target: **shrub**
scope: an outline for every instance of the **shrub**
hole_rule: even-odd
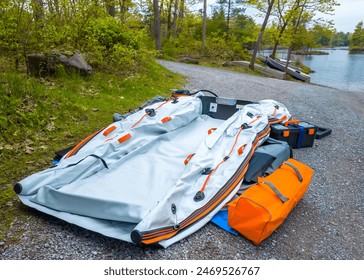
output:
[[[94,67],[104,67],[109,66],[114,69],[118,68],[117,73],[128,73],[137,71],[144,67],[143,64],[148,64],[149,61],[153,60],[155,53],[146,49],[143,42],[148,41],[144,30],[140,29],[135,30],[130,28],[121,22],[112,17],[94,19],[86,30],[86,41],[83,48],[88,54],[90,64]]]
[[[125,71],[129,72],[134,68],[135,64],[135,59],[137,55],[137,51],[136,50],[125,45],[119,43],[114,45],[111,51],[109,56],[110,62],[114,65],[119,67]]]

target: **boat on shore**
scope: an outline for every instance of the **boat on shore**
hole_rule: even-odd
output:
[[[66,150],[55,166],[33,174],[15,184],[14,190],[24,204],[40,211],[101,234],[136,244],[153,245],[167,247],[195,232],[209,222],[236,194],[240,189],[242,181],[249,168],[249,164],[256,150],[261,152],[266,149],[263,144],[267,142],[272,124],[285,122],[291,119],[291,115],[283,104],[273,100],[263,100],[255,102],[204,95],[201,91],[192,94],[185,91],[176,91],[170,99],[155,97],[133,111],[123,115],[115,114],[112,123],[87,137],[76,145]]]
[[[310,82],[310,75],[306,74],[302,72],[297,68],[290,66],[286,68],[286,66],[284,62],[273,59],[271,57],[267,56],[266,57],[266,63],[269,67],[280,71],[285,72],[295,78],[305,82]]]

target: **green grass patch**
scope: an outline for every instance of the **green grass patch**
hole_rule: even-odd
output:
[[[167,70],[156,63],[150,63],[147,71],[136,73],[127,78],[108,73],[95,72],[92,76],[87,78],[76,76],[62,75],[61,77],[36,79],[28,77],[24,74],[12,71],[4,67],[0,73],[0,210],[1,214],[0,225],[0,240],[4,240],[15,216],[21,215],[20,211],[14,210],[15,205],[19,202],[12,189],[14,183],[31,174],[49,167],[55,151],[74,145],[87,136],[112,122],[112,116],[115,112],[123,113],[136,108],[149,99],[157,95],[170,96],[172,89],[182,88],[185,82],[183,77]]]
[[[304,64],[301,60],[297,59],[295,62],[295,67],[298,67],[300,70],[301,71],[304,73],[309,74],[313,72],[313,70],[309,67]]]

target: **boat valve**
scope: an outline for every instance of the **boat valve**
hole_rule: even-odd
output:
[[[246,123],[242,124],[241,127],[243,129],[247,129],[252,127],[250,126]]]
[[[171,206],[171,210],[173,214],[176,214],[177,210],[177,208],[175,204],[172,204]]]
[[[204,193],[200,191],[198,191],[195,195],[194,197],[194,201],[197,202],[202,201],[205,197]]]
[[[153,117],[157,114],[156,113],[154,109],[147,109],[149,108],[145,109],[146,114],[148,114],[148,116]]]
[[[211,168],[207,167],[206,169],[205,167],[202,173],[202,175],[208,175],[214,170]]]

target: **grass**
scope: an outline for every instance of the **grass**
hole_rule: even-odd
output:
[[[309,74],[315,71],[312,70],[312,69],[304,64],[303,63],[300,59],[296,59],[295,64],[296,67],[300,68],[300,70],[304,73]]]
[[[184,78],[167,70],[156,63],[151,63],[148,70],[126,78],[108,73],[95,72],[92,76],[87,78],[76,76],[62,75],[56,78],[29,78],[23,73],[14,72],[4,65],[10,65],[6,59],[0,57],[0,111],[0,221],[0,241],[5,240],[14,218],[22,215],[21,211],[16,210],[20,203],[13,191],[14,183],[31,174],[49,167],[55,151],[62,149],[75,144],[88,135],[112,122],[112,115],[116,112],[123,113],[135,108],[156,95],[169,96],[172,89],[181,88],[184,84]]]

